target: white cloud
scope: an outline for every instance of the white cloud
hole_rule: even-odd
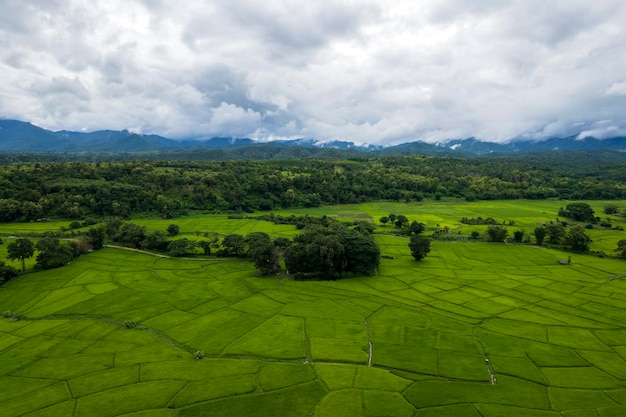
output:
[[[626,43],[626,3],[620,0],[593,2],[586,0],[423,0],[357,0],[302,2],[295,0],[224,0],[175,3],[143,0],[92,2],[69,0],[23,2],[0,0],[0,117],[20,118],[53,129],[133,129],[175,137],[248,136],[259,138],[314,137],[324,140],[341,139],[373,143],[392,143],[420,139],[436,142],[450,138],[476,137],[491,141],[591,134],[606,137],[626,130]],[[598,127],[601,120],[612,120]]]
[[[625,81],[613,83],[605,92],[604,94],[607,96],[626,96],[626,79]]]

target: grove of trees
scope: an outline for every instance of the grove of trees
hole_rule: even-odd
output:
[[[190,210],[207,210],[225,212],[267,211],[273,208],[302,207],[384,200],[401,201],[419,201],[424,198],[460,197],[469,200],[564,198],[569,199],[626,199],[626,164],[602,165],[592,158],[584,158],[584,164],[572,164],[572,155],[555,164],[553,160],[528,156],[514,158],[458,158],[413,156],[370,159],[316,160],[191,162],[187,161],[144,161],[93,163],[75,162],[48,162],[0,165],[0,221],[35,220],[51,217],[63,217],[77,220],[89,215],[126,217],[135,213],[154,213],[166,218],[176,217]],[[580,207],[572,206],[564,209],[565,215],[591,222],[592,215]],[[404,218],[388,215],[380,220],[402,227]]]

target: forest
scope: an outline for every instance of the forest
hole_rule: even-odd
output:
[[[445,197],[463,198],[467,201],[509,199],[539,199],[556,198],[565,200],[626,199],[626,165],[619,154],[607,159],[598,159],[591,153],[566,153],[547,156],[528,155],[515,158],[458,158],[427,156],[408,156],[377,158],[223,161],[219,162],[201,161],[43,162],[0,165],[0,222],[45,220],[50,217],[81,218],[111,216],[127,217],[141,212],[172,218],[197,210],[211,213],[268,211],[281,208],[308,207],[384,200],[401,202],[420,201],[424,198],[439,199]]]

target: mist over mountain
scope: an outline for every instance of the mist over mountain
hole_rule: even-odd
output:
[[[139,153],[187,152],[216,150],[235,151],[239,154],[259,153],[258,159],[273,157],[282,150],[292,149],[288,154],[298,157],[298,153],[292,152],[294,148],[346,151],[384,156],[393,156],[423,154],[428,155],[442,155],[473,156],[495,154],[530,153],[536,152],[591,151],[597,150],[626,152],[626,137],[615,137],[600,140],[592,137],[579,139],[575,136],[563,138],[551,138],[543,140],[519,140],[504,144],[481,141],[473,138],[461,139],[453,139],[434,144],[418,141],[408,142],[393,146],[360,145],[347,141],[338,141],[324,142],[309,138],[264,142],[260,142],[247,138],[235,138],[217,137],[201,140],[176,140],[156,135],[145,135],[128,131],[102,130],[92,132],[50,131],[26,122],[15,120],[0,120],[0,152],[11,153],[123,153],[128,154]],[[301,157],[314,156],[309,152],[300,152]]]

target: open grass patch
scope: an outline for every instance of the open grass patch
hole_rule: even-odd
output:
[[[368,358],[368,350],[367,343],[342,339],[330,338],[310,338],[311,354],[314,361],[344,362],[348,363],[367,364]]]
[[[615,402],[604,393],[599,390],[568,389],[555,387],[550,387],[548,391],[552,407],[556,410],[596,409],[606,407],[614,406]]]
[[[183,407],[197,403],[215,399],[252,393],[257,390],[256,374],[239,375],[220,377],[212,377],[197,381],[190,382],[173,398],[169,404],[170,407],[177,408]]]
[[[359,390],[348,389],[344,390],[336,391],[330,393],[320,401],[315,410],[315,417],[336,417],[349,416],[364,415],[362,392]]]
[[[75,415],[88,416],[114,417],[122,414],[145,410],[163,408],[176,393],[182,389],[185,383],[181,381],[156,381],[152,382],[143,382],[100,392],[82,397],[77,400]]]
[[[557,368],[542,368],[543,373],[551,385],[556,387],[573,388],[604,389],[616,388],[620,386],[619,381],[599,369],[591,367],[576,367],[572,368],[562,367]]]
[[[545,387],[529,382],[508,377],[500,377],[497,385],[484,384],[469,382],[425,381],[418,381],[404,393],[405,398],[417,408],[434,407],[451,404],[480,403],[493,403],[527,408],[542,409],[549,409],[549,401]]]
[[[363,404],[365,411],[365,415],[369,417],[384,417],[388,416],[405,417],[412,417],[415,411],[414,407],[405,400],[399,393],[382,391],[374,391],[370,390],[363,392]]]
[[[305,357],[304,336],[304,322],[302,318],[278,315],[268,320],[250,332],[238,339],[225,349],[225,354],[238,355],[249,355],[273,358],[292,359]]]
[[[484,356],[480,355],[441,350],[438,350],[438,356],[439,374],[448,378],[462,380],[470,380],[487,382],[491,379],[486,366]]]
[[[438,375],[438,371],[437,350],[427,347],[403,346],[378,343],[374,345],[372,363],[379,366],[398,369],[422,374],[433,375]]]
[[[178,410],[178,417],[226,417],[250,415],[252,409],[256,417],[274,417],[279,412],[286,411],[295,416],[306,416],[326,393],[318,383],[308,383],[280,390],[259,394],[242,395],[195,404]]]
[[[316,379],[311,364],[298,364],[290,363],[268,362],[263,367],[260,373],[259,378],[262,391],[270,391],[308,382]]]

